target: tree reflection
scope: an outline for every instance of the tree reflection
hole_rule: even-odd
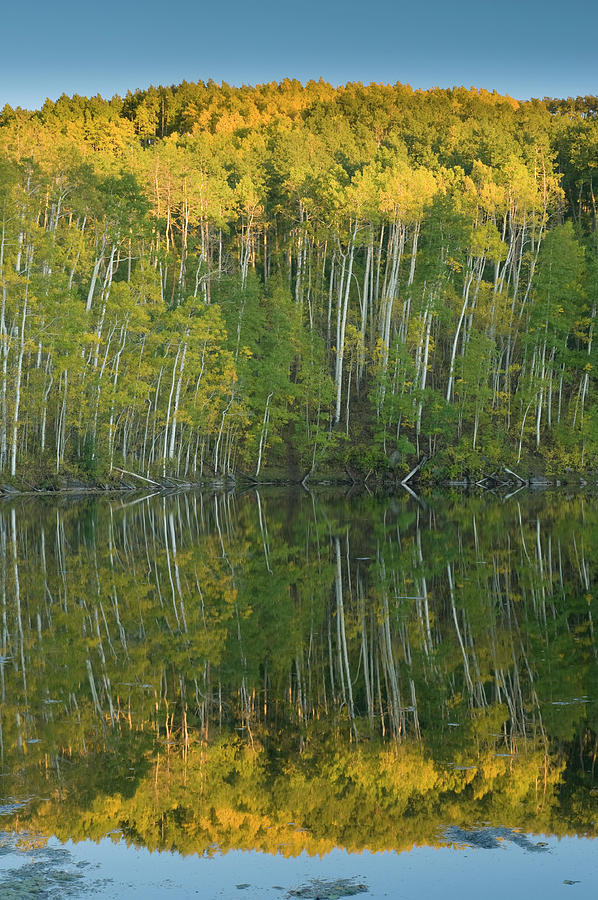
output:
[[[596,576],[590,549],[596,545],[598,513],[583,497],[554,494],[493,500],[444,496],[424,510],[410,500],[262,491],[243,494],[180,494],[124,502],[95,498],[75,503],[23,500],[0,507],[0,596],[2,611],[0,746],[4,796],[31,800],[5,819],[6,827],[27,827],[66,838],[99,837],[117,828],[136,843],[188,852],[235,847],[318,853],[335,846],[378,849],[436,842],[445,826],[481,822],[558,833],[595,833],[597,704],[593,692],[598,666],[593,620],[596,610]]]

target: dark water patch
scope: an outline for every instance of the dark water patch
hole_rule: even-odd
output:
[[[109,879],[91,879],[87,877],[90,864],[84,861],[75,861],[69,851],[60,847],[52,847],[45,845],[44,838],[37,835],[23,833],[18,835],[10,834],[0,836],[0,858],[8,858],[12,864],[10,868],[0,869],[0,897],[4,900],[59,900],[86,896],[109,884]]]
[[[481,849],[498,849],[506,841],[514,844],[527,852],[537,853],[551,850],[546,842],[532,840],[525,834],[506,827],[494,827],[490,826],[478,829],[466,829],[456,826],[450,826],[444,833],[445,838],[452,843],[469,846]]]
[[[353,879],[345,879],[341,878],[336,880],[314,879],[310,882],[288,892],[287,896],[294,898],[303,898],[303,900],[340,900],[345,897],[355,896],[362,893],[367,893],[368,889],[366,885]]]

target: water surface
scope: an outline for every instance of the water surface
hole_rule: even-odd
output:
[[[400,882],[409,895],[477,897],[482,876],[486,898],[519,884],[522,895],[541,883],[544,896],[591,896],[597,867],[598,648],[596,644],[598,512],[592,497],[555,492],[501,497],[437,496],[419,504],[415,499],[264,490],[259,493],[11,501],[0,506],[2,636],[0,650],[0,819],[5,833],[0,848],[1,896],[140,896],[306,897],[391,896]]]

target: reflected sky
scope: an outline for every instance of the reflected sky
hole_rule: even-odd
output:
[[[52,898],[66,895],[64,890],[70,890],[73,897],[90,895],[108,900],[134,900],[139,897],[149,900],[172,897],[241,898],[252,900],[298,897],[350,896],[351,887],[356,889],[354,896],[424,898],[428,900],[466,900],[483,895],[486,900],[504,900],[505,896],[555,898],[570,897],[585,898],[594,897],[598,868],[598,842],[590,839],[534,835],[530,840],[546,842],[549,848],[545,854],[530,853],[507,840],[496,850],[417,847],[408,853],[399,854],[392,852],[350,854],[339,849],[317,859],[303,854],[293,859],[247,851],[234,851],[209,857],[181,857],[175,853],[150,853],[107,840],[62,845],[51,839],[47,849],[68,852],[69,859],[59,858],[56,869],[74,873],[79,877],[66,888],[54,879],[46,856],[46,888]],[[11,853],[0,857],[0,874],[19,867],[22,883],[26,883],[28,869],[36,865],[36,855]]]

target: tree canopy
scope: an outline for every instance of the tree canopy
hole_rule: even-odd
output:
[[[406,85],[300,83],[289,80],[250,87],[185,82],[111,98],[62,97],[34,111],[5,107],[0,114],[0,471],[51,486],[62,473],[106,480],[121,467],[151,479],[170,475],[192,480],[235,473],[326,468],[406,472],[422,454],[433,457],[432,476],[478,475],[506,462],[545,472],[585,471],[597,466],[598,414],[595,397],[597,280],[595,175],[598,162],[596,99],[522,101],[475,89],[414,91]]]

